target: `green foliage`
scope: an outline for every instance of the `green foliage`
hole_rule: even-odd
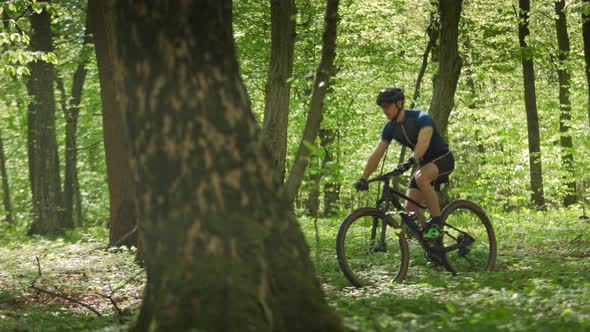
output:
[[[2,53],[0,57],[0,71],[6,75],[11,77],[20,78],[24,76],[29,76],[30,72],[27,66],[30,62],[39,61],[43,61],[57,64],[57,56],[51,52],[47,53],[29,50],[30,36],[22,27],[15,17],[21,18],[27,14],[30,5],[31,10],[37,13],[41,13],[44,9],[53,15],[58,13],[55,7],[48,3],[41,3],[19,0],[21,1],[8,1],[0,4],[0,17],[2,17],[4,28],[0,33],[0,49]]]
[[[571,133],[574,139],[576,174],[568,174],[563,170],[560,158],[556,36],[552,2],[532,2],[529,47],[525,50],[520,49],[518,41],[518,17],[510,1],[493,2],[478,0],[465,1],[460,28],[459,44],[464,65],[450,121],[448,139],[457,160],[457,168],[452,176],[451,197],[472,198],[488,208],[510,210],[531,207],[527,131],[521,65],[521,56],[533,59],[535,64],[545,196],[551,206],[559,206],[565,193],[567,180],[574,178],[578,183],[580,200],[586,203],[590,200],[590,150],[587,85],[584,72],[583,51],[580,29],[581,13],[587,6],[578,1],[566,7],[572,52],[566,65],[572,72],[571,94],[572,108]],[[386,120],[374,103],[376,92],[384,86],[395,85],[405,88],[407,96],[411,97],[427,40],[426,29],[429,23],[430,1],[372,1],[344,1],[341,7],[337,51],[338,72],[332,93],[327,98],[322,127],[338,130],[337,140],[328,147],[336,156],[335,165],[322,170],[320,162],[311,162],[307,175],[323,172],[322,184],[334,182],[343,185],[340,196],[343,205],[354,204],[356,199],[351,185],[359,176],[368,156],[378,140],[381,129]],[[294,76],[291,80],[292,84],[287,171],[302,133],[309,99],[310,85],[319,57],[324,1],[298,1],[299,8]],[[269,46],[269,10],[259,2],[235,1],[238,7],[235,27],[242,71],[258,119],[262,121],[262,115]],[[431,82],[437,66],[431,56],[416,108],[428,110],[432,86]],[[385,169],[392,169],[398,161],[399,146],[391,144]],[[312,185],[304,183],[300,194],[303,202]]]
[[[63,79],[66,91],[65,104],[69,105],[73,74],[80,62],[89,61],[80,110],[78,129],[78,168],[84,218],[87,224],[104,226],[107,221],[109,204],[104,155],[100,93],[97,68],[94,58],[94,51],[92,45],[83,45],[86,5],[84,1],[66,0],[54,1],[51,5],[22,0],[2,3],[2,13],[8,21],[8,28],[0,31],[0,68],[7,76],[0,76],[0,86],[4,90],[0,100],[0,112],[2,136],[6,155],[11,194],[18,223],[24,230],[30,221],[30,185],[28,181],[27,142],[27,109],[29,100],[25,86],[29,73],[28,64],[32,61],[43,61],[55,63],[58,77]],[[46,7],[52,16],[52,28],[55,50],[49,53],[29,51],[30,33],[29,18],[31,14],[29,6],[34,12]],[[65,157],[65,121],[61,107],[61,94],[56,89],[56,125],[58,136],[60,160],[63,173]]]
[[[527,50],[521,50],[518,43],[517,16],[510,1],[465,0],[459,42],[464,64],[450,121],[448,139],[457,160],[450,191],[451,197],[472,199],[492,213],[499,243],[498,271],[488,275],[467,275],[454,278],[430,268],[419,251],[414,250],[407,282],[382,289],[351,290],[339,269],[333,246],[341,217],[354,208],[373,204],[378,188],[372,185],[370,193],[356,193],[351,186],[357,180],[386,120],[374,102],[377,90],[392,84],[406,89],[407,105],[414,101],[417,108],[428,110],[432,91],[432,80],[438,65],[431,55],[419,99],[411,100],[426,43],[431,1],[342,0],[337,50],[338,75],[326,102],[322,128],[336,130],[335,142],[323,148],[318,141],[308,143],[313,153],[298,202],[301,210],[312,186],[311,175],[323,173],[321,184],[340,184],[339,219],[319,219],[319,250],[319,273],[329,299],[351,329],[360,331],[433,330],[590,330],[588,285],[590,241],[586,232],[587,222],[578,219],[590,201],[590,133],[580,14],[589,12],[589,4],[571,1],[566,9],[572,52],[564,66],[571,70],[572,134],[574,140],[575,174],[566,174],[560,161],[556,39],[553,2],[533,1]],[[78,272],[90,270],[101,287],[122,281],[138,269],[131,262],[132,250],[104,251],[109,202],[104,155],[98,76],[92,45],[82,45],[86,6],[84,1],[56,0],[50,5],[28,0],[1,1],[0,14],[6,20],[0,31],[0,89],[0,123],[7,160],[9,183],[16,216],[15,225],[0,224],[0,330],[68,330],[92,329],[117,330],[126,326],[117,323],[107,302],[104,308],[111,315],[97,320],[82,309],[41,296],[38,304],[28,285],[36,275],[35,256],[40,255],[46,282],[84,292],[93,285]],[[68,231],[63,238],[44,239],[24,237],[30,221],[31,200],[27,158],[27,64],[34,60],[55,63],[58,76],[64,80],[68,101],[73,73],[81,60],[90,60],[80,111],[78,168],[86,227]],[[256,118],[262,122],[270,46],[270,9],[268,0],[234,0],[234,31],[242,78],[246,84]],[[289,170],[304,127],[313,78],[320,56],[325,1],[319,0],[298,0],[297,35],[291,97],[287,170]],[[532,212],[529,192],[528,147],[520,57],[533,59],[535,66],[545,192],[550,213]],[[55,49],[52,53],[30,52],[30,11],[39,12],[43,7],[51,12]],[[581,205],[570,210],[559,210],[567,182],[576,179]],[[401,148],[392,143],[385,164],[386,172],[396,166]],[[310,243],[316,243],[312,220],[300,219]],[[60,108],[57,114],[58,142],[64,142],[65,122]],[[137,310],[138,290],[129,299],[128,308]],[[324,166],[321,161],[329,149],[335,159]],[[95,264],[97,268],[78,265],[80,258]],[[63,169],[64,143],[58,148]],[[71,279],[59,279],[69,273],[78,277]],[[114,266],[120,267],[118,272],[108,269]]]

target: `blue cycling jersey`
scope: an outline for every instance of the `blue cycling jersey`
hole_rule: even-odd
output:
[[[425,111],[409,109],[405,111],[405,119],[400,125],[394,121],[390,121],[386,123],[382,131],[381,140],[389,142],[393,139],[405,146],[413,150],[417,142],[419,130],[426,127],[433,127],[433,133],[429,146],[422,159],[423,164],[431,161],[443,155],[449,151],[448,144],[440,134],[433,121],[432,117]]]

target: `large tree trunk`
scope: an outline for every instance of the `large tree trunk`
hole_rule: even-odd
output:
[[[113,29],[112,14],[112,8],[105,1],[97,0],[90,0],[88,4],[90,24],[93,33],[100,80],[103,117],[104,143],[110,199],[109,246],[131,245],[138,246],[141,254],[142,247],[137,240],[138,223],[139,219],[136,211],[134,183],[129,162],[130,157],[128,144],[126,140],[121,101],[117,96],[113,84],[114,79],[113,64],[113,46],[115,33]]]
[[[573,178],[574,170],[574,155],[572,137],[570,131],[571,112],[570,93],[569,89],[570,83],[570,75],[567,62],[570,50],[566,19],[564,11],[565,4],[565,0],[555,1],[555,14],[557,15],[556,24],[556,28],[559,51],[559,55],[558,78],[559,82],[560,120],[560,138],[561,152],[563,167],[567,175],[563,178],[567,183],[567,191],[564,197],[564,205],[567,206],[574,204],[577,200],[576,193],[576,183]]]
[[[5,156],[3,140],[0,133],[0,175],[2,178],[3,200],[5,212],[6,215],[5,220],[10,223],[14,222],[13,221],[12,216],[13,215],[12,206],[10,195],[9,184],[8,177],[6,169],[6,156]]]
[[[28,234],[44,234],[61,232],[63,225],[61,221],[61,191],[55,122],[55,107],[54,92],[55,72],[53,63],[38,61],[30,64],[31,75],[27,84],[28,93],[31,97],[28,111],[29,135],[29,158],[33,203],[33,222]],[[53,52],[53,47],[51,27],[51,15],[44,9],[40,14],[33,12],[31,16],[31,25],[33,32],[31,39],[31,46],[32,50],[44,52]]]
[[[284,182],[285,172],[285,164],[287,144],[287,137],[290,91],[290,80],[293,70],[295,35],[295,19],[296,11],[295,0],[271,0],[272,39],[271,50],[271,55],[267,82],[266,86],[265,107],[263,127],[263,135],[269,146],[273,162],[273,168],[280,182]]]
[[[145,262],[148,280],[139,317],[135,327],[135,331],[186,331],[194,329],[206,331],[340,331],[340,322],[323,299],[322,291],[309,256],[309,251],[292,209],[273,173],[269,155],[247,100],[247,95],[239,75],[233,42],[231,0],[178,1],[146,0],[109,1],[115,7],[116,48],[114,53],[115,85],[122,102],[132,153],[131,167],[137,183],[138,204],[143,220],[141,224],[146,247]]]
[[[320,127],[324,108],[323,103],[331,83],[332,78],[335,73],[335,67],[337,24],[339,20],[338,11],[339,0],[327,0],[327,4],[325,16],[325,24],[323,36],[322,56],[314,80],[311,97],[310,107],[303,136],[301,141],[290,173],[286,185],[288,198],[292,201],[297,194],[300,185],[308,163],[308,159],[311,152],[307,144],[313,144],[317,137]]]
[[[74,73],[71,91],[71,98],[64,109],[66,122],[66,143],[65,160],[64,183],[64,220],[67,226],[73,227],[76,224],[80,226],[82,225],[81,215],[80,211],[81,209],[76,198],[79,186],[77,167],[77,130],[79,111],[85,79],[87,71],[86,67],[90,59],[84,58],[84,49],[86,45],[92,43],[91,32],[89,28],[88,17],[86,19],[86,26],[82,43],[82,49],[77,67]],[[76,205],[76,216],[78,220],[74,224],[74,205]],[[65,89],[62,82],[61,93],[65,95]]]
[[[441,133],[446,136],[449,117],[454,106],[454,99],[458,81],[461,72],[462,62],[458,50],[458,29],[462,6],[462,0],[440,0],[439,4],[440,24],[439,69],[435,81],[430,110],[434,120],[435,124]]]
[[[539,123],[536,101],[535,78],[533,59],[531,52],[528,48],[526,39],[529,34],[529,22],[530,0],[519,0],[519,41],[521,49],[521,57],[523,70],[524,84],[524,94],[527,119],[529,154],[530,176],[532,195],[532,200],[538,209],[545,210],[545,205],[540,144]]]

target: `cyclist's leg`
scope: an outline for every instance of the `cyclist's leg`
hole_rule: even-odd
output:
[[[422,204],[424,202],[424,198],[420,190],[419,190],[415,179],[416,173],[414,173],[409,180],[408,189],[406,192],[406,196],[417,202]],[[406,200],[404,204],[404,207],[407,212],[414,212],[424,227],[426,221],[423,210],[418,206],[410,201]]]
[[[439,203],[438,196],[434,188],[432,183],[438,178],[439,172],[439,168],[432,162],[425,165],[419,169],[416,173],[416,182],[424,200],[426,201],[426,204],[430,212],[431,218],[436,217],[440,217],[440,208]]]
[[[454,156],[450,151],[438,158],[437,158],[432,161],[427,163],[416,172],[416,183],[426,201],[426,204],[430,212],[431,217],[440,217],[440,208],[438,196],[432,184],[441,176],[448,176],[454,169]]]
[[[425,217],[423,212],[421,208],[410,201],[406,200],[404,204],[404,207],[407,212],[415,212],[422,224],[424,225],[425,221]],[[419,189],[410,187],[406,192],[406,196],[419,203],[422,203],[424,200],[422,193]]]

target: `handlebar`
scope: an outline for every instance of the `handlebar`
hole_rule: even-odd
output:
[[[387,181],[396,176],[403,175],[401,174],[405,173],[407,169],[402,168],[398,166],[397,168],[392,171],[373,178],[368,180],[367,183],[369,183],[379,181],[383,181],[383,182]]]

